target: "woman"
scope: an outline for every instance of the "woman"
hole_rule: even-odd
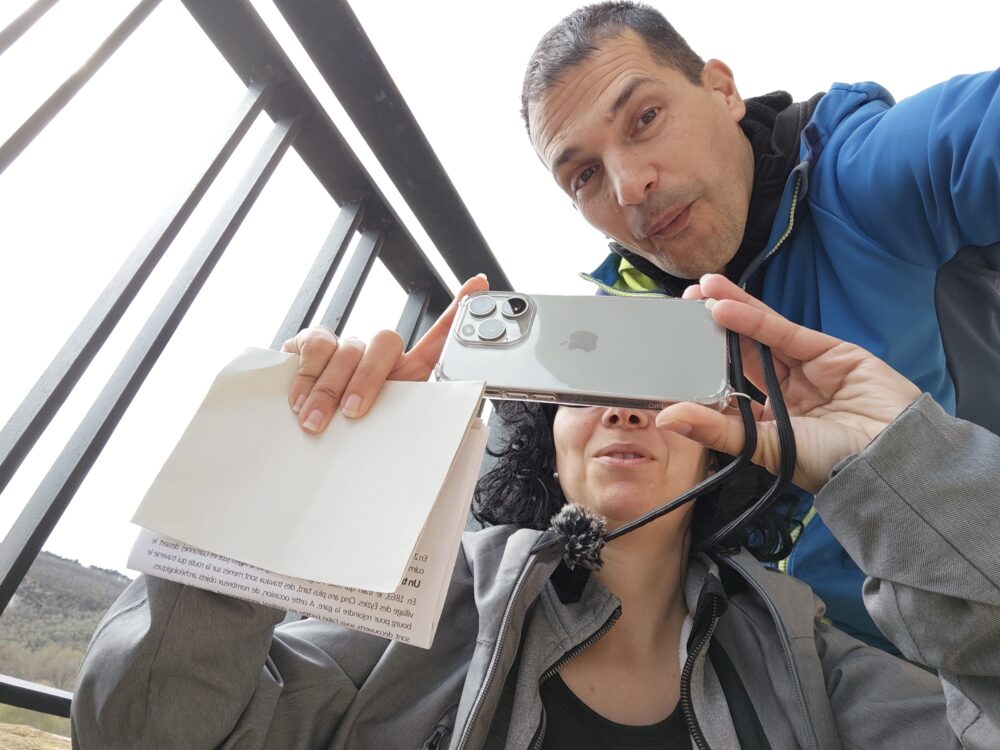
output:
[[[797,437],[796,483],[817,494],[814,505],[866,572],[865,601],[876,621],[907,657],[940,671],[941,677],[853,640],[822,622],[822,607],[802,583],[763,567],[744,550],[691,551],[728,505],[722,492],[709,508],[689,505],[606,545],[600,566],[586,579],[570,571],[593,528],[583,524],[576,535],[532,529],[534,509],[565,497],[615,528],[693,486],[714,469],[711,449],[737,454],[743,441],[739,418],[690,404],[675,404],[659,414],[626,409],[560,408],[549,416],[534,408],[523,410],[537,426],[514,432],[497,471],[521,482],[502,493],[482,488],[477,512],[491,520],[516,520],[465,537],[433,648],[425,651],[310,620],[276,628],[281,612],[151,578],[133,583],[103,621],[84,661],[74,705],[74,738],[80,748],[186,747],[363,748],[404,747],[663,747],[880,748],[997,747],[1000,710],[1000,569],[995,551],[1000,525],[994,511],[1000,438],[948,416],[910,383],[865,351],[793,325],[714,275],[689,294],[719,299],[712,309],[716,322],[771,346]],[[760,437],[755,462],[774,469],[777,443],[766,409],[758,410]],[[764,552],[783,546],[784,535],[774,517],[746,538]]]

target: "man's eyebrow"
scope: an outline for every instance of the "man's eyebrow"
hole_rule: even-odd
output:
[[[607,121],[612,121],[626,105],[634,93],[642,86],[649,83],[659,83],[658,79],[645,75],[632,77],[612,104],[606,115]]]
[[[575,147],[569,147],[563,151],[555,161],[551,170],[554,172],[558,171],[560,167],[575,158],[579,152],[579,148]]]
[[[612,121],[627,104],[634,93],[642,86],[646,84],[657,84],[661,82],[657,79],[646,75],[639,75],[630,79],[609,109],[605,119]],[[551,169],[554,172],[577,156],[580,148],[570,147],[563,151],[555,161]]]

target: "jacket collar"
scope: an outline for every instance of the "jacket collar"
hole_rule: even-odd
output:
[[[479,568],[488,581],[476,574],[476,596],[481,615],[492,610],[492,616],[481,617],[479,646],[497,672],[488,686],[472,678],[459,706],[457,727],[463,736],[468,731],[473,746],[483,743],[490,728],[502,726],[507,748],[528,746],[538,729],[535,721],[509,722],[510,716],[541,717],[539,684],[549,669],[613,623],[621,602],[592,575],[586,583],[578,601],[563,603],[550,580],[560,558],[558,535],[521,529],[512,535],[497,527],[465,537],[466,556],[473,572]],[[741,607],[752,609],[756,620],[770,612],[774,635],[768,637],[784,654],[794,683],[798,684],[798,673],[809,666],[799,664],[800,656],[790,644],[814,637],[814,618],[822,615],[822,607],[805,584],[775,571],[769,571],[744,550],[720,557],[718,562],[700,553],[689,560],[684,592],[689,611],[693,614],[685,630],[689,635],[697,625],[698,607],[708,593],[718,595],[727,576],[737,579]],[[694,664],[692,699],[696,715],[705,719],[702,729],[713,748],[739,748],[722,688],[703,648]],[[682,666],[688,657],[687,635],[681,639],[678,660]],[[517,596],[517,582],[532,570],[530,581]],[[493,671],[477,665],[480,678]],[[809,700],[798,691],[798,699],[804,708]],[[815,738],[815,731],[808,725],[802,730]],[[481,710],[472,715],[473,706],[481,704]],[[500,697],[510,691],[509,701]],[[508,635],[504,646],[501,632]],[[501,716],[495,715],[502,702]],[[510,621],[503,615],[510,610]]]

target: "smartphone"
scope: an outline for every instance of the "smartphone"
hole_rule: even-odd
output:
[[[716,324],[702,302],[661,297],[553,296],[486,291],[471,294],[462,299],[435,373],[438,380],[485,380],[485,394],[491,398],[549,402],[576,405],[626,406],[659,409],[672,402],[687,401],[722,407],[731,394],[728,373],[729,358],[725,330]]]

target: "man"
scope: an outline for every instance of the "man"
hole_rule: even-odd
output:
[[[612,255],[590,277],[607,293],[680,293],[704,273],[723,272],[792,320],[864,346],[903,373],[950,411],[1000,432],[1000,255],[1000,72],[956,78],[895,105],[889,93],[875,84],[841,85],[800,105],[782,92],[744,101],[729,68],[719,60],[702,61],[657,11],[628,1],[582,7],[544,36],[529,63],[522,95],[522,112],[534,150],[585,219],[612,239]],[[829,616],[842,630],[884,646],[859,597],[863,576],[822,523],[809,512],[804,533],[786,568],[809,583],[827,603]],[[326,367],[303,353],[303,377],[292,391],[306,428],[322,429],[338,400],[349,414],[362,414],[375,397],[357,374],[351,384],[336,382],[339,366]],[[446,324],[407,355],[376,341],[364,357],[392,377],[426,376],[439,351]],[[315,376],[333,383],[335,397],[309,394]],[[301,341],[317,343],[310,332],[289,345],[296,352]],[[362,355],[354,342],[342,362]],[[462,294],[484,282],[471,280]]]
[[[722,272],[743,284],[777,311],[800,323],[859,344],[887,360],[949,408],[1000,433],[1000,211],[1000,73],[955,79],[894,106],[888,93],[876,85],[839,86],[800,105],[781,92],[746,102],[739,96],[731,70],[717,59],[704,63],[657,12],[625,1],[584,8],[564,19],[543,38],[529,62],[522,95],[523,114],[534,149],[583,216],[612,239],[613,254],[591,277],[609,292],[663,290],[676,296],[703,273]],[[834,620],[854,635],[880,641],[859,599],[862,576],[820,521],[812,519],[788,565],[789,571],[807,580],[827,602]]]

